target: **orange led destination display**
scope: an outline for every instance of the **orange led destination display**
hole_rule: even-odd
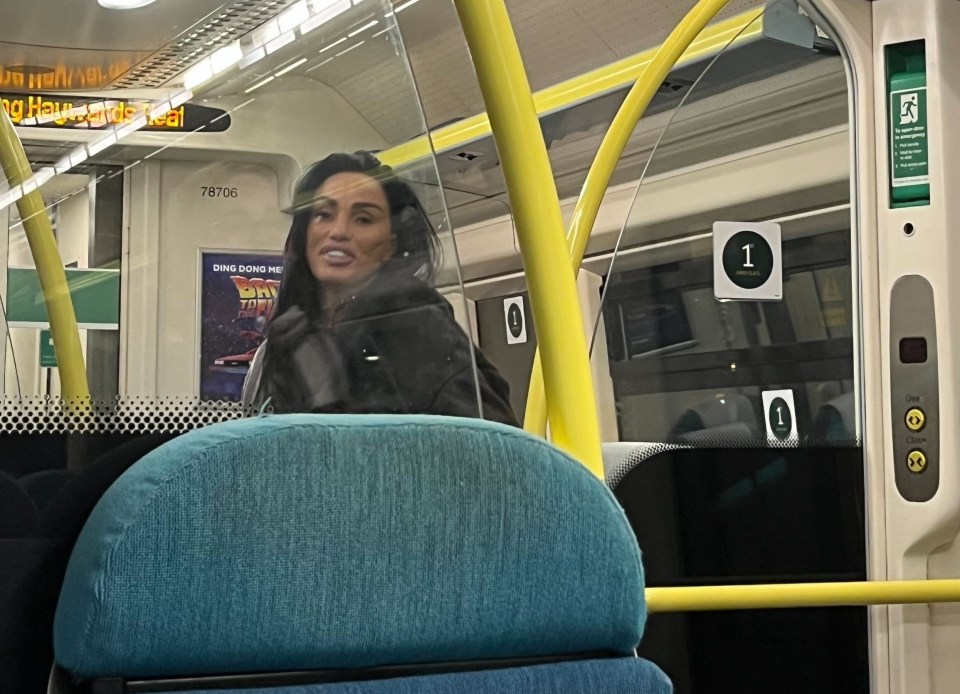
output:
[[[36,127],[62,129],[102,129],[129,124],[144,116],[148,120],[141,130],[155,132],[225,132],[230,126],[230,116],[222,110],[193,104],[185,104],[153,118],[149,116],[156,107],[156,102],[136,99],[113,99],[59,96],[40,94],[0,94],[3,108],[16,127]]]

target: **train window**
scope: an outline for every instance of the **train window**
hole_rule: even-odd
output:
[[[863,454],[860,431],[855,248],[856,229],[850,218],[846,81],[842,61],[833,50],[808,50],[763,39],[746,47],[734,41],[711,65],[701,65],[688,77],[692,84],[645,134],[650,145],[635,159],[633,184],[621,190],[630,211],[614,252],[599,252],[584,266],[603,279],[603,301],[594,342],[594,364],[606,361],[616,443],[608,446],[608,480],[630,519],[643,550],[649,584],[661,586],[863,580],[866,576]],[[866,609],[653,615],[641,651],[664,666],[680,692],[869,691]],[[778,220],[782,230],[783,300],[718,302],[713,293],[713,222]],[[765,402],[774,392],[793,396],[792,436],[774,439]],[[808,156],[821,167],[814,179],[798,180],[811,170],[799,162]],[[920,350],[907,345],[900,352],[918,359]],[[810,101],[799,95],[809,87],[819,95]],[[845,658],[833,657],[842,642]],[[787,115],[786,101],[799,105]]]
[[[849,198],[849,172],[845,162],[812,181],[798,181],[790,160],[798,156],[844,157],[848,149],[845,75],[841,59],[833,51],[808,49],[764,39],[740,44],[735,40],[710,63],[688,68],[690,85],[650,128],[646,161],[636,156],[635,172],[641,184],[623,190],[624,200],[635,194],[614,251],[588,260],[584,267],[604,278],[601,343],[608,358],[621,441],[688,443],[708,439],[766,442],[765,419],[761,396],[764,391],[792,390],[796,409],[796,430],[805,441],[857,442],[859,434],[854,402],[856,367],[854,344],[856,320]],[[714,298],[711,231],[715,220],[776,221],[782,226],[783,300],[775,302],[719,302]],[[795,98],[817,83],[820,96],[785,116],[776,99]],[[824,410],[844,410],[844,429],[823,430]],[[704,132],[706,122],[717,128],[715,136]],[[679,211],[674,201],[685,200]]]
[[[30,3],[11,4],[0,32],[0,101],[32,167],[28,179],[0,183],[0,313],[0,682],[23,694],[46,692],[52,654],[50,628],[63,572],[75,539],[94,504],[115,478],[149,451],[192,428],[267,412],[422,412],[480,417],[516,425],[523,412],[536,338],[496,145],[482,126],[483,103],[450,0],[380,0],[152,3],[132,13],[55,0],[59,14]],[[681,63],[665,82],[620,160],[578,284],[599,322],[592,356],[605,438],[621,452],[607,472],[639,536],[652,585],[853,577],[863,574],[862,480],[856,335],[858,331],[849,189],[846,79],[840,59],[823,44],[815,50],[762,38],[762,0],[731,0],[721,17],[727,49]],[[642,55],[664,38],[688,8],[673,3],[592,1],[590,11],[517,1],[509,3],[533,87],[560,95],[578,75],[593,74],[599,87],[541,115],[561,198],[577,195],[603,134],[631,85],[609,88],[610,67]],[[764,672],[791,673],[810,642],[863,646],[862,611],[811,612],[798,630],[771,614],[653,617],[645,645],[683,691],[764,691],[716,674],[741,659],[743,672],[755,672],[756,644],[724,638],[727,632],[764,634]],[[718,303],[712,295],[709,229],[720,218],[782,222],[785,296],[779,303]],[[50,257],[37,264],[37,240],[52,231],[78,328],[53,334],[47,304]],[[771,449],[765,433],[764,392],[792,391],[798,439]],[[832,670],[843,691],[860,691],[863,671],[857,660]],[[819,670],[793,683],[831,692]],[[905,346],[905,360],[920,358],[915,344]],[[42,204],[25,204],[36,188]]]
[[[813,439],[826,436],[817,419],[821,411],[853,391],[854,371],[849,229],[827,230],[814,236],[785,240],[783,247],[785,301],[777,303],[717,303],[712,292],[712,259],[708,256],[679,258],[667,264],[618,270],[610,277],[604,311],[604,323],[622,435],[629,440],[683,442],[712,430],[722,437],[737,432],[742,438],[759,440],[765,436],[760,396],[764,390],[793,389],[797,410],[796,430]],[[852,417],[846,439],[853,441],[857,436]]]

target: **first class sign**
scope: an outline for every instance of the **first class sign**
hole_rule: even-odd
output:
[[[133,99],[112,99],[81,97],[59,96],[43,94],[0,94],[3,108],[15,126],[69,129],[101,129],[129,124],[144,115],[148,121],[141,130],[157,132],[223,132],[230,127],[230,116],[223,110],[191,104],[186,104],[150,118],[150,114],[156,107],[156,102]]]

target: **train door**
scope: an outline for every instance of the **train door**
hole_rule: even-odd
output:
[[[649,586],[858,581],[868,576],[866,471],[861,408],[863,401],[860,301],[860,233],[851,205],[849,86],[838,47],[792,3],[773,3],[732,37],[721,54],[674,71],[669,89],[635,131],[604,204],[580,278],[604,433],[607,480],[624,506],[641,543]],[[851,608],[653,615],[641,651],[666,669],[679,692],[868,692],[871,680],[869,609]],[[466,293],[476,304],[481,344],[496,354],[528,361],[532,353],[521,276],[508,274],[466,281]],[[717,221],[777,230],[769,258],[745,257],[743,263],[775,262],[781,288],[775,294],[733,296],[719,292],[715,267]],[[804,32],[777,32],[780,20],[802,26]],[[747,240],[733,250],[760,252]]]
[[[873,3],[819,2],[803,3],[843,45],[853,86],[852,111],[857,114],[853,156],[857,166],[857,211],[861,227],[861,289],[863,338],[864,414],[868,477],[870,576],[895,580],[955,578],[960,574],[957,539],[960,528],[960,485],[953,459],[958,446],[956,392],[957,289],[956,282],[957,241],[951,230],[956,204],[950,189],[958,174],[952,152],[956,150],[951,122],[958,110],[956,75],[952,67],[959,50],[960,11],[955,2],[898,2],[887,0]],[[960,634],[960,613],[954,603],[886,607],[873,610],[873,670],[876,692],[946,692],[955,690],[959,673],[954,655]]]

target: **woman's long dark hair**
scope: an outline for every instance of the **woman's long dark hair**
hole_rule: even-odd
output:
[[[317,189],[328,179],[337,174],[347,172],[364,174],[376,180],[384,190],[389,206],[391,230],[395,237],[395,255],[386,262],[381,270],[388,270],[392,276],[415,278],[427,283],[432,282],[440,256],[440,242],[425,210],[409,185],[397,177],[393,170],[367,151],[353,154],[339,153],[333,154],[314,164],[304,173],[296,184],[293,202],[294,216],[284,249],[284,268],[281,285],[271,320],[278,317],[296,305],[314,319],[320,319],[322,312],[322,289],[318,292],[318,282],[311,272],[306,256],[307,232],[310,222]]]

